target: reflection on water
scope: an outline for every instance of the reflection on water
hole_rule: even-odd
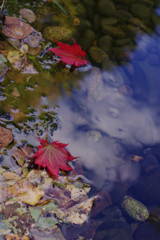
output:
[[[159,233],[155,231],[155,227],[159,229],[160,218],[157,209],[160,197],[159,185],[160,177],[160,169],[159,165],[160,153],[159,103],[160,93],[160,44],[159,7],[154,13],[154,8],[158,5],[158,1],[137,1],[119,0],[114,2],[106,0],[81,0],[59,1],[71,16],[63,16],[60,9],[53,5],[53,1],[37,1],[33,5],[33,10],[37,17],[34,27],[43,34],[44,41],[40,45],[41,51],[51,45],[52,37],[67,43],[71,43],[71,36],[75,37],[77,43],[86,49],[88,59],[91,63],[91,69],[81,68],[71,72],[69,68],[57,64],[51,55],[43,54],[28,55],[39,74],[34,75],[30,74],[24,76],[22,72],[11,68],[1,85],[1,107],[12,115],[0,116],[1,124],[12,130],[16,146],[20,146],[27,142],[34,147],[38,145],[35,136],[46,137],[46,129],[48,124],[51,137],[53,132],[53,140],[69,143],[68,148],[73,155],[79,157],[77,162],[81,162],[84,169],[84,180],[92,185],[93,194],[100,192],[102,202],[92,212],[88,222],[81,226],[73,226],[62,224],[62,232],[66,240],[82,239],[79,235],[84,235],[89,240],[94,235],[98,225],[102,223],[97,234],[92,239],[97,240],[148,240],[144,234],[147,228],[151,229],[149,237],[155,240],[159,240]],[[121,204],[126,194],[126,202],[132,201],[131,196],[146,205],[151,214],[149,221],[151,228],[149,228],[148,222],[138,224],[133,210],[127,217]],[[14,8],[9,10],[9,15],[13,12],[19,16],[19,7],[29,7],[28,0],[18,1],[7,0],[8,8],[14,4]],[[3,154],[2,164],[7,166],[13,170],[18,166],[12,158],[12,151],[8,150],[7,154]],[[34,228],[31,232],[34,239],[53,239],[52,233],[44,233]],[[0,49],[12,47],[2,39]],[[99,209],[100,223],[95,217]],[[141,210],[139,219],[145,221],[144,217]],[[59,28],[59,35],[54,35]],[[20,121],[26,116],[26,121]]]
[[[75,156],[79,156],[85,167],[92,170],[95,174],[93,182],[99,187],[103,185],[105,180],[116,180],[118,174],[120,174],[123,181],[127,179],[134,179],[135,171],[131,170],[131,166],[124,161],[129,151],[136,148],[143,148],[148,145],[150,146],[160,141],[160,132],[159,125],[157,120],[159,111],[158,107],[160,86],[159,77],[160,70],[158,66],[160,63],[158,52],[156,52],[160,45],[158,37],[154,35],[151,37],[145,36],[137,40],[137,49],[133,54],[132,59],[128,65],[114,67],[112,71],[102,71],[94,66],[89,74],[81,79],[81,86],[80,90],[75,90],[70,98],[65,97],[58,100],[59,110],[58,112],[61,119],[61,129],[54,134],[55,138],[61,141],[68,142]],[[143,52],[145,52],[145,57],[141,60]],[[123,168],[123,166],[125,171],[121,172]],[[153,61],[155,56],[156,62]]]

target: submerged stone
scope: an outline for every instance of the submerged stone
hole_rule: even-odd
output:
[[[138,221],[142,221],[142,222],[146,220],[149,217],[149,213],[147,209],[144,204],[143,204],[135,199],[131,197],[126,195],[123,200],[122,204],[123,210],[124,208],[126,212],[127,212],[130,217]]]
[[[32,10],[25,8],[21,9],[20,8],[19,14],[20,12],[20,15],[30,23],[34,22],[36,20],[36,16],[33,12]]]
[[[72,36],[72,32],[69,28],[58,26],[47,26],[49,27],[45,28],[44,33],[44,38],[47,38],[49,40],[53,40],[54,37],[57,41],[65,41],[69,40]]]

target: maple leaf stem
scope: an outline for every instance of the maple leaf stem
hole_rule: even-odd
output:
[[[56,5],[58,7],[62,10],[62,12],[66,14],[67,16],[70,15],[69,13],[65,11],[65,10],[56,0],[52,0]]]

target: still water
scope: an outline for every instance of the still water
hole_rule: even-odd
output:
[[[37,46],[30,45],[27,55],[34,69],[25,70],[21,67],[15,67],[14,62],[10,61],[6,63],[9,68],[6,74],[1,77],[1,108],[0,121],[1,125],[11,130],[14,136],[14,146],[30,145],[34,150],[39,143],[35,136],[46,138],[46,127],[52,141],[55,140],[69,144],[67,148],[73,156],[78,156],[78,163],[82,168],[75,178],[81,177],[83,181],[91,186],[90,197],[100,194],[100,200],[96,202],[85,223],[83,225],[59,223],[58,227],[63,235],[56,235],[51,232],[43,231],[32,228],[29,234],[30,239],[87,240],[150,240],[160,240],[160,192],[159,188],[160,174],[160,125],[159,121],[160,83],[160,2],[151,0],[147,1],[125,0],[112,1],[106,0],[87,0],[83,1],[75,0],[57,1],[65,11],[60,9],[54,1],[34,1],[32,8],[29,1],[13,1],[7,0],[2,13],[10,16],[19,17],[19,9],[28,8],[32,10],[36,16],[36,21],[29,24],[38,32],[42,34],[42,38]],[[71,70],[69,65],[63,67],[51,53],[44,53],[44,49],[56,45],[52,42],[52,37],[72,45],[72,37],[86,50],[88,65]],[[12,151],[10,147],[1,155],[1,166],[15,171],[17,165],[12,157]],[[19,51],[19,47],[11,44],[2,33],[0,50],[7,59],[7,55],[4,51]],[[30,44],[26,41],[19,43],[21,47],[25,43]],[[145,210],[149,212],[149,216],[145,217]],[[10,239],[5,237],[2,234],[2,239]],[[73,167],[77,165],[73,163]]]

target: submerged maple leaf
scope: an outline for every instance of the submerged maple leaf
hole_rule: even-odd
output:
[[[75,173],[76,173],[74,169],[72,167],[68,166],[66,162],[68,161],[72,161],[72,160],[77,158],[75,157],[74,157],[64,148],[69,144],[65,144],[57,141],[54,141],[51,143],[50,144],[48,140],[42,140],[44,139],[37,138],[40,142],[41,145],[38,146],[38,150],[37,151],[33,156],[34,159],[36,156],[35,165],[36,163],[39,167],[40,168],[41,166],[45,168],[47,167],[51,174],[54,175],[58,180],[59,169],[67,171],[72,171]]]
[[[65,44],[61,42],[59,42],[55,39],[53,39],[57,44],[60,47],[52,48],[51,48],[46,51],[51,51],[56,55],[62,58],[58,61],[63,61],[64,63],[72,65],[76,67],[83,66],[81,65],[85,65],[89,62],[85,59],[86,52],[82,50],[80,44],[79,46],[73,38],[72,37],[73,41],[73,45],[71,47],[69,44]]]

